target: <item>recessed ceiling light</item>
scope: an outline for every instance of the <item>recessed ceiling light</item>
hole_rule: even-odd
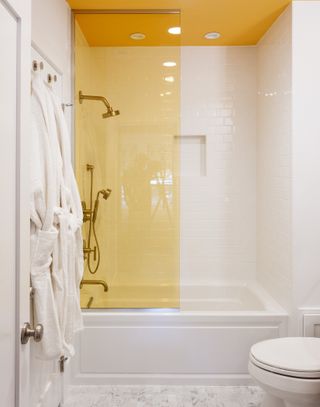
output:
[[[168,29],[168,32],[173,35],[180,35],[181,33],[181,27],[172,27]]]
[[[167,61],[163,63],[163,66],[166,67],[175,67],[177,65],[176,62],[172,61]]]
[[[205,34],[204,37],[204,38],[209,40],[213,40],[217,39],[221,37],[221,34],[218,32],[209,32]]]
[[[165,92],[165,95],[169,96],[169,95],[173,94],[172,93],[168,91],[169,92]]]
[[[168,76],[163,79],[167,82],[171,82],[171,83],[175,81],[174,77],[172,76]]]
[[[142,33],[138,32],[134,33],[133,32],[130,36],[131,39],[136,40],[142,40],[146,38],[146,35]]]

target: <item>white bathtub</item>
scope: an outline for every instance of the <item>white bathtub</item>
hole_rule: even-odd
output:
[[[253,286],[249,287],[248,284],[243,284],[239,283],[236,285],[226,285],[220,284],[205,286],[182,286],[180,291],[181,301],[180,308],[181,312],[187,311],[210,312],[236,312],[253,311],[280,310],[278,306],[260,289],[258,292],[258,286]]]
[[[251,345],[258,341],[287,335],[287,313],[256,284],[238,284],[233,285],[185,286],[181,287],[181,310],[84,310],[85,329],[79,334],[77,354],[73,361],[71,377],[72,384],[209,384],[213,385],[226,384],[233,385],[250,383],[247,368],[248,353]]]

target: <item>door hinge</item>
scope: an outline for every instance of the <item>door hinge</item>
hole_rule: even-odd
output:
[[[61,356],[59,360],[59,367],[60,373],[64,373],[65,369],[65,363],[68,359],[67,357],[63,356]]]

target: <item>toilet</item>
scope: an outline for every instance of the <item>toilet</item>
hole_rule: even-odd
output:
[[[320,338],[298,337],[291,337],[287,338],[280,338],[264,341],[253,345],[250,352],[249,365],[249,371],[252,377],[266,393],[264,400],[261,407],[320,407]]]

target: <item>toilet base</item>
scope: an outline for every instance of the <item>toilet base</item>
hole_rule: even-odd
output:
[[[274,396],[269,394],[266,394],[263,400],[261,407],[301,407],[301,403],[295,403],[287,401],[285,401]]]
[[[249,371],[251,375],[260,387],[265,391],[265,395],[261,407],[320,407],[320,379],[300,379],[295,377],[279,375],[262,369],[249,362]]]
[[[261,407],[301,407],[301,403],[296,403],[282,400],[277,397],[273,396],[270,394],[266,394],[262,402]],[[318,404],[306,404],[306,406],[310,406],[310,407],[314,406],[318,406]]]

